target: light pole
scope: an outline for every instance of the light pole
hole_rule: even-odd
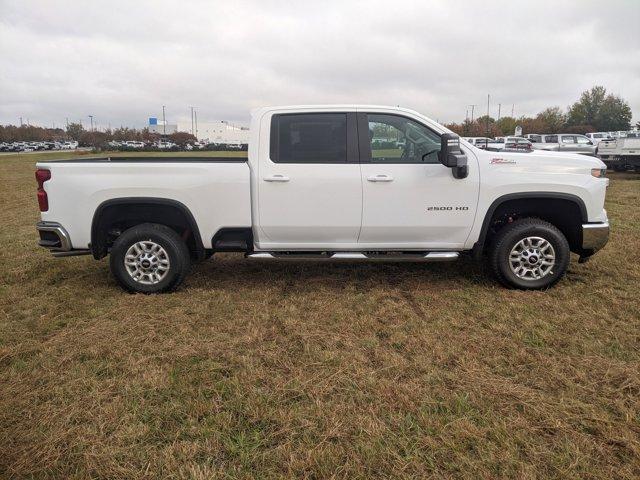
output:
[[[191,124],[192,122],[191,134],[195,136],[194,133],[195,132],[194,127],[194,107],[192,106],[190,107],[191,111]]]
[[[487,109],[486,128],[486,136],[489,137],[489,122],[490,104],[490,94],[488,94],[487,103]]]
[[[90,119],[90,123],[91,127],[90,128],[92,132],[93,130],[93,115],[88,115],[88,116]]]
[[[163,136],[166,136],[166,126],[165,109],[165,105],[162,106],[163,116]]]
[[[195,129],[195,135],[196,139],[198,138],[198,134],[197,117],[197,112],[198,111],[194,110]]]
[[[472,104],[468,106],[472,107],[471,108],[471,122],[473,125],[474,117],[474,110],[476,105],[474,104]]]

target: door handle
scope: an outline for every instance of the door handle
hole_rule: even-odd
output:
[[[277,174],[268,177],[264,177],[264,181],[269,182],[287,182],[290,180],[289,177],[283,175]]]
[[[391,182],[393,181],[393,177],[389,175],[383,174],[377,174],[379,175],[370,176],[366,179],[370,182]]]

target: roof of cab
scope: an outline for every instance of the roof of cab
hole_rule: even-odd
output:
[[[300,111],[302,112],[307,111],[311,112],[316,111],[332,111],[355,112],[394,112],[403,113],[420,118],[427,123],[433,128],[442,132],[452,132],[441,124],[421,113],[417,111],[399,106],[379,105],[357,104],[321,104],[319,105],[297,105],[269,106],[253,109],[251,112],[252,117],[260,117],[267,113],[275,111]]]

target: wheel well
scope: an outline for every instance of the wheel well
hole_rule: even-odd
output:
[[[546,221],[557,227],[566,237],[572,252],[580,253],[582,242],[582,224],[586,222],[586,210],[580,199],[552,197],[524,197],[522,198],[513,198],[495,202],[490,208],[483,224],[480,241],[481,252],[484,253],[494,237],[501,228],[519,218],[535,217]]]
[[[204,258],[205,252],[197,225],[190,211],[181,202],[165,199],[116,199],[105,202],[99,206],[94,215],[91,234],[91,248],[94,258],[98,259],[106,256],[117,237],[127,229],[142,223],[155,223],[164,225],[176,231],[186,243],[192,258],[199,259]]]

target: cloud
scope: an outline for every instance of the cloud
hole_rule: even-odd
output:
[[[94,116],[100,126],[143,126],[148,116],[159,115],[166,104],[169,121],[188,121],[190,105],[197,105],[200,119],[247,122],[249,109],[264,105],[300,103],[367,103],[409,106],[443,122],[463,119],[469,104],[477,104],[476,112],[485,113],[488,92],[492,97],[491,115],[496,115],[499,102],[508,114],[515,103],[515,115],[534,114],[550,105],[567,106],[584,90],[598,83],[629,101],[637,120],[640,109],[640,53],[637,26],[640,16],[640,2],[610,1],[605,7],[597,1],[554,2],[550,1],[429,1],[222,2],[204,1],[22,1],[0,0],[0,123],[16,123],[21,116],[35,124],[52,125]]]

